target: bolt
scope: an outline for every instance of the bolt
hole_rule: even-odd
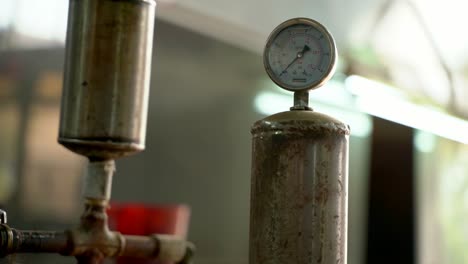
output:
[[[6,224],[7,222],[7,215],[6,211],[0,209],[0,224]]]

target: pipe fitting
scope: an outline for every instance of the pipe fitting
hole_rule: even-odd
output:
[[[70,246],[71,251],[66,254],[67,255],[79,257],[81,256],[86,257],[90,257],[102,259],[106,257],[115,257],[120,255],[121,249],[125,246],[125,242],[122,235],[117,232],[112,232],[108,230],[97,231],[89,230],[85,230],[81,227],[77,229],[67,232],[70,239]]]
[[[99,258],[99,256],[106,257],[112,257],[117,256],[124,245],[123,239],[120,233],[110,231],[108,227],[108,218],[106,211],[108,204],[108,199],[93,199],[87,198],[85,201],[85,208],[81,218],[80,227],[66,232],[70,239],[69,243],[71,246],[68,255],[77,256],[93,256]],[[106,175],[112,174],[113,169],[109,169],[110,173]],[[100,167],[105,168],[106,166]]]
[[[112,182],[113,175],[116,169],[114,160],[107,160],[103,161],[90,161],[88,164],[88,168],[85,177],[83,192],[83,196],[88,199],[105,200],[109,200],[111,196],[111,192]]]
[[[158,245],[158,249],[157,256],[162,262],[167,261],[171,261],[179,263],[183,260],[186,254],[187,248],[187,242],[176,237],[176,236],[155,234],[150,237],[156,240]]]
[[[1,224],[0,227],[0,257],[3,257],[7,255],[12,251],[13,243],[13,230],[5,224]]]
[[[7,215],[6,211],[0,209],[0,224],[7,224]]]

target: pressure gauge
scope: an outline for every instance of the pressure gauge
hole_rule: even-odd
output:
[[[308,18],[296,18],[285,21],[272,31],[268,39],[264,51],[264,65],[267,72],[270,77],[276,84],[285,89],[292,91],[305,91],[318,88],[331,78],[334,72],[337,56],[336,46],[332,36],[325,27],[316,21]]]

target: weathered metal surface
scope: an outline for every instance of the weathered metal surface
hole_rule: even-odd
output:
[[[152,235],[153,238],[158,241],[159,254],[159,259],[163,262],[168,262],[175,261],[178,263],[184,258],[187,248],[188,242],[187,242],[176,237],[171,235]]]
[[[77,256],[77,260],[80,257],[92,257],[96,259],[104,259],[104,257],[113,257],[118,255],[124,245],[123,237],[119,233],[110,231],[108,227],[108,217],[106,211],[109,202],[106,200],[93,199],[87,198],[85,202],[85,209],[81,217],[81,221],[79,227],[71,230],[67,232],[70,238],[70,252],[67,252],[67,255]]]
[[[114,160],[90,162],[83,191],[85,200],[85,207],[80,220],[80,225],[73,229],[62,232],[26,231],[12,229],[4,223],[0,225],[0,257],[15,253],[29,252],[40,253],[58,253],[69,256],[75,256],[79,264],[101,264],[108,257],[124,256],[155,259],[172,263],[190,264],[195,247],[189,242],[175,236],[165,235],[139,236],[128,236],[109,230],[107,209],[111,192],[112,176],[115,170]]]
[[[253,138],[250,237],[250,264],[346,264],[347,226],[347,184],[348,162],[348,144],[349,130],[348,126],[337,120],[325,115],[311,111],[290,111],[277,114],[256,122],[252,129]]]
[[[87,172],[85,176],[83,192],[83,196],[90,199],[109,200],[111,196],[112,178],[115,171],[115,164],[114,160],[107,160],[103,161],[89,162]]]
[[[164,263],[168,262],[173,263],[188,264],[192,258],[194,247],[192,243],[171,235],[158,235],[156,234],[148,237],[138,236],[124,235],[125,241],[125,246],[120,254],[122,256],[129,256],[143,258],[156,258]]]
[[[0,209],[0,224],[6,224],[7,222],[7,213],[3,210]]]
[[[74,229],[63,232],[45,231],[25,231],[13,229],[4,224],[0,225],[0,258],[10,254],[21,253],[58,253],[68,256],[75,256],[79,264],[98,264],[103,263],[104,259],[108,257],[125,256],[152,259],[163,261],[167,261],[171,263],[190,264],[193,256],[194,250],[193,244],[175,236],[165,235],[140,236],[122,235],[117,232],[112,232],[108,228],[106,209],[107,204],[105,201],[93,200],[87,200],[85,210],[81,218],[80,226]]]
[[[0,257],[15,253],[66,253],[68,245],[66,235],[64,232],[44,231],[22,231],[11,228],[5,225],[0,225]]]
[[[307,91],[298,91],[294,93],[294,106],[291,107],[290,110],[312,110],[311,106],[310,108],[309,105],[309,92]]]
[[[59,137],[59,142],[70,150],[94,159],[109,159],[131,154],[144,149],[145,141],[148,99],[155,9],[156,3],[152,0],[70,0],[66,48],[66,54]]]
[[[85,207],[79,227],[62,232],[24,231],[13,229],[6,225],[6,214],[4,221],[0,215],[0,257],[15,253],[27,252],[44,253],[58,253],[69,256],[75,256],[79,264],[101,264],[106,257],[127,256],[153,258],[186,264],[190,263],[194,249],[191,243],[172,236],[125,236],[109,230],[106,210],[110,199],[112,179],[115,168],[113,159],[140,151],[144,149],[146,124],[155,5],[155,0],[70,0],[64,81],[64,89],[62,97],[59,142],[70,150],[89,158],[90,162],[84,186]]]

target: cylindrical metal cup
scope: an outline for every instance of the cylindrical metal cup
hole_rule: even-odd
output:
[[[145,146],[145,140],[152,46],[156,2],[151,0],[70,0],[66,47],[66,54],[59,137],[59,142],[70,150],[93,159],[112,159],[143,150]]]

